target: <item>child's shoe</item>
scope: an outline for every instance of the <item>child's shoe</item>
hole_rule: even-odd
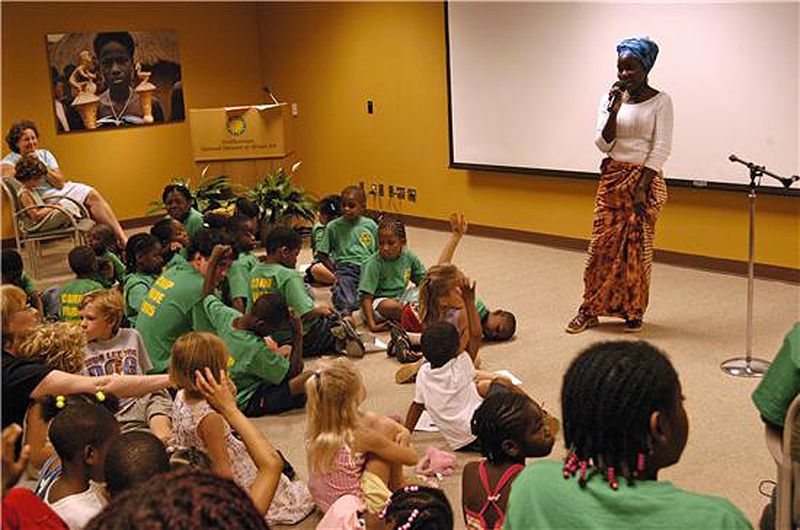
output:
[[[418,372],[423,363],[422,358],[412,364],[407,364],[400,367],[396,373],[395,379],[397,384],[402,384],[411,383],[415,381]]]
[[[340,351],[349,357],[360,358],[364,357],[366,350],[365,345],[347,318],[339,318],[337,326],[331,328],[331,333],[341,341]]]

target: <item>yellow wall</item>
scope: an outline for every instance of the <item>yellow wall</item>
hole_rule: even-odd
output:
[[[18,118],[30,118],[39,123],[43,146],[54,152],[69,178],[94,185],[110,200],[121,219],[141,217],[166,182],[176,175],[197,174],[191,158],[187,123],[56,136],[43,36],[51,32],[133,29],[173,29],[179,33],[186,108],[263,101],[262,86],[268,83],[281,99],[299,103],[300,115],[292,121],[297,158],[304,161],[298,181],[316,194],[331,193],[358,179],[417,187],[419,202],[403,205],[402,212],[429,218],[443,218],[452,210],[463,210],[474,223],[574,237],[588,237],[595,184],[585,181],[448,169],[447,91],[443,9],[439,3],[328,4],[152,3],[124,4],[111,3],[61,4],[2,3],[2,131]],[[662,249],[722,258],[746,260],[747,216],[744,194],[672,188],[671,198],[659,225],[656,245]],[[800,268],[798,199],[761,195],[759,201],[757,260],[763,263]],[[2,237],[11,236],[7,215],[3,216]],[[375,101],[375,115],[366,115],[366,99]]]
[[[294,119],[294,137],[299,159],[304,163],[299,176],[300,183],[319,194],[338,191],[343,185],[358,181],[390,183],[416,187],[420,193],[417,204],[403,206],[403,212],[429,218],[442,218],[454,210],[463,210],[474,223],[573,237],[589,237],[595,183],[587,181],[448,169],[448,123],[445,44],[443,7],[438,3],[303,3],[277,4],[260,4],[260,17],[265,80],[283,99],[299,103],[300,116]],[[744,260],[747,256],[747,211],[745,194],[672,188],[669,202],[660,221],[656,243],[660,249],[715,257]],[[763,263],[800,268],[799,199],[761,195],[758,200],[757,260]],[[366,114],[366,99],[374,100],[375,114]]]
[[[54,153],[68,178],[95,186],[110,202],[121,220],[142,217],[148,209],[148,201],[160,198],[161,188],[175,176],[189,176],[197,173],[191,155],[188,122],[120,130],[56,134],[44,35],[51,33],[111,30],[169,29],[178,33],[186,109],[258,102],[262,101],[258,36],[257,5],[250,3],[88,3],[3,3],[2,7],[2,125],[3,137],[13,121],[25,118],[35,120],[41,133],[40,145]],[[13,236],[9,214],[4,211],[2,237]],[[9,150],[3,141],[3,155]]]

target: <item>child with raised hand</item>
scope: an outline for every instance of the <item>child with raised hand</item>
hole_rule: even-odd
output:
[[[256,239],[250,218],[243,215],[236,214],[227,220],[227,231],[238,253],[238,257],[231,265],[226,277],[229,296],[233,307],[242,313],[247,309],[250,285],[250,274],[254,267],[259,263],[259,259],[253,252],[256,246]]]
[[[657,528],[690,529],[705,528],[750,529],[751,525],[742,513],[726,499],[685,491],[657,478],[661,470],[677,463],[686,445],[689,427],[678,375],[665,354],[647,342],[612,341],[593,344],[579,354],[571,363],[564,376],[561,395],[565,445],[568,453],[564,463],[543,459],[524,469],[515,479],[506,510],[506,527],[548,529],[604,527],[609,528]]]
[[[313,224],[310,239],[313,261],[306,271],[305,280],[309,283],[314,283],[324,285],[332,285],[336,279],[335,273],[326,267],[324,263],[318,259],[317,252],[324,235],[325,228],[329,222],[341,216],[341,197],[338,195],[329,195],[322,198],[317,205],[317,213],[318,221]]]
[[[471,422],[471,430],[480,442],[482,455],[487,458],[479,462],[470,462],[464,466],[462,480],[462,505],[466,525],[469,530],[498,530],[503,527],[505,509],[513,480],[524,468],[526,457],[544,457],[551,452],[557,423],[532,399],[521,393],[496,393],[488,396],[474,412]]]
[[[96,224],[87,232],[86,237],[87,243],[94,251],[98,259],[98,275],[96,279],[107,289],[118,283],[121,285],[124,279],[125,273],[125,266],[119,257],[119,249],[116,237],[112,229],[108,225],[102,224]]]
[[[204,222],[202,214],[192,206],[192,198],[191,193],[187,187],[181,184],[170,184],[165,187],[162,193],[162,201],[169,217],[181,223],[185,228],[189,236],[193,238],[199,230],[204,227]]]
[[[308,421],[306,440],[310,474],[309,487],[319,509],[325,511],[341,496],[354,495],[364,500],[369,511],[376,513],[382,509],[392,492],[404,486],[403,465],[416,465],[418,458],[408,431],[395,421],[361,409],[366,393],[359,371],[349,359],[339,358],[318,370],[306,382]]]
[[[84,373],[94,377],[110,375],[141,375],[153,368],[141,337],[135,329],[120,327],[123,316],[123,304],[122,297],[117,290],[100,290],[86,295],[79,306],[80,324],[86,338],[84,365]],[[121,400],[117,419],[123,432],[139,429],[149,429],[166,444],[171,436],[171,423],[172,399],[166,390],[133,398]]]
[[[191,243],[191,238],[182,223],[169,217],[160,220],[153,225],[150,230],[150,234],[156,237],[160,241],[162,248],[162,255],[165,268],[170,267],[175,264],[178,260],[186,258],[186,253]]]
[[[222,303],[213,293],[219,276],[215,270],[220,259],[230,248],[215,249],[209,264],[203,288],[202,299],[203,307],[216,335],[223,340],[231,356],[230,377],[238,389],[237,401],[241,410],[251,417],[278,413],[305,406],[305,381],[312,373],[303,371],[303,329],[300,317],[288,307],[281,293],[271,293],[260,296],[247,313],[243,313]],[[292,338],[291,345],[279,347],[270,335],[288,329]]]
[[[366,207],[366,198],[362,189],[357,186],[348,186],[342,190],[341,197],[342,216],[328,223],[317,251],[319,258],[328,269],[335,272],[336,280],[332,293],[333,306],[341,313],[348,314],[359,309],[358,286],[362,264],[377,251],[377,224],[371,219],[363,215]]]
[[[514,391],[511,382],[489,372],[479,372],[474,369],[472,357],[460,347],[458,328],[449,321],[429,325],[422,334],[421,347],[426,362],[422,364],[416,378],[415,394],[407,413],[405,425],[409,431],[413,431],[423,410],[427,410],[450,447],[457,451],[479,452],[481,447],[476,435],[471,432],[470,423],[474,412],[489,393]]]
[[[119,434],[119,426],[114,416],[118,400],[112,395],[99,392],[95,394],[76,394],[68,396],[47,396],[41,400],[44,419],[50,422],[48,436],[61,462],[62,468],[60,475],[41,493],[43,499],[72,530],[82,529],[108,503],[102,484],[105,480],[104,467],[107,450]]]
[[[157,237],[146,233],[139,233],[130,237],[126,246],[127,274],[125,278],[123,291],[124,295],[124,310],[131,327],[135,326],[141,304],[146,298],[151,287],[163,270],[164,262],[161,243]]]
[[[85,294],[97,290],[104,289],[103,285],[97,281],[98,271],[98,260],[94,250],[90,247],[85,245],[73,248],[68,255],[68,261],[71,269],[76,274],[76,279],[69,282],[62,287],[60,293],[61,311],[60,309],[61,320],[70,321],[79,321],[78,308]]]
[[[18,251],[14,249],[3,249],[0,258],[0,265],[2,268],[2,276],[0,283],[14,285],[20,288],[25,292],[29,304],[37,310],[40,314],[44,314],[43,309],[42,299],[33,282],[25,272],[22,258]]]
[[[408,286],[409,280],[418,286],[425,275],[425,267],[416,255],[406,248],[406,235],[404,223],[398,218],[384,216],[378,226],[378,252],[367,259],[362,268],[358,287],[361,297],[361,311],[367,325],[372,332],[379,332],[389,329],[389,321],[400,322],[403,303],[416,298],[416,292],[409,292]]]
[[[298,481],[292,482],[283,475],[279,475],[277,489],[271,502],[265,500],[265,474],[272,476],[275,471],[274,462],[268,463],[260,452],[266,442],[261,436],[255,447],[250,434],[254,428],[238,409],[234,397],[235,391],[230,387],[224,397],[216,398],[223,390],[217,387],[223,383],[227,388],[230,381],[224,374],[229,362],[229,355],[223,340],[209,333],[189,332],[179,338],[173,345],[169,369],[171,381],[179,390],[175,397],[172,420],[174,437],[172,444],[181,447],[198,447],[208,452],[214,472],[223,477],[234,480],[240,487],[249,492],[270,524],[295,524],[307,516],[313,509],[313,502],[305,485]],[[242,438],[250,438],[250,442],[244,442],[235,436],[233,426]],[[211,384],[213,380],[223,382],[216,386],[206,387],[205,383]]]

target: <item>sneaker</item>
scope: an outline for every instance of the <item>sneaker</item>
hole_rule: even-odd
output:
[[[628,333],[637,333],[642,331],[643,325],[643,321],[640,319],[626,319],[624,325],[624,331]]]
[[[422,353],[411,349],[404,349],[396,352],[396,357],[399,362],[403,364],[413,363],[418,361],[422,359],[423,357]]]
[[[424,361],[420,360],[412,364],[407,364],[399,368],[396,373],[395,379],[397,384],[402,384],[411,383],[415,381],[417,374]]]
[[[390,340],[387,347],[387,356],[392,357],[397,356],[397,353],[406,350],[412,350],[410,340],[404,329],[395,323],[390,322]]]
[[[587,329],[598,325],[599,321],[596,316],[590,316],[580,312],[568,323],[565,329],[567,333],[575,334],[583,332]]]
[[[349,357],[360,358],[364,357],[366,350],[363,342],[347,318],[339,318],[337,326],[331,328],[331,333],[343,343],[341,349],[345,355]]]

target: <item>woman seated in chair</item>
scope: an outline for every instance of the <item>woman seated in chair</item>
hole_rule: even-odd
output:
[[[24,158],[31,157],[40,160],[46,167],[47,173],[41,184],[36,186],[41,199],[47,201],[50,196],[69,197],[58,201],[60,205],[75,215],[80,216],[79,209],[69,199],[86,206],[91,216],[95,221],[109,225],[113,230],[117,239],[123,247],[127,242],[127,238],[114,213],[109,204],[97,190],[83,183],[67,181],[64,177],[54,156],[47,150],[38,148],[38,131],[34,123],[26,120],[13,124],[6,137],[6,141],[12,152],[0,161],[0,174],[4,177],[15,177],[18,163]],[[38,210],[47,213],[45,209]]]

